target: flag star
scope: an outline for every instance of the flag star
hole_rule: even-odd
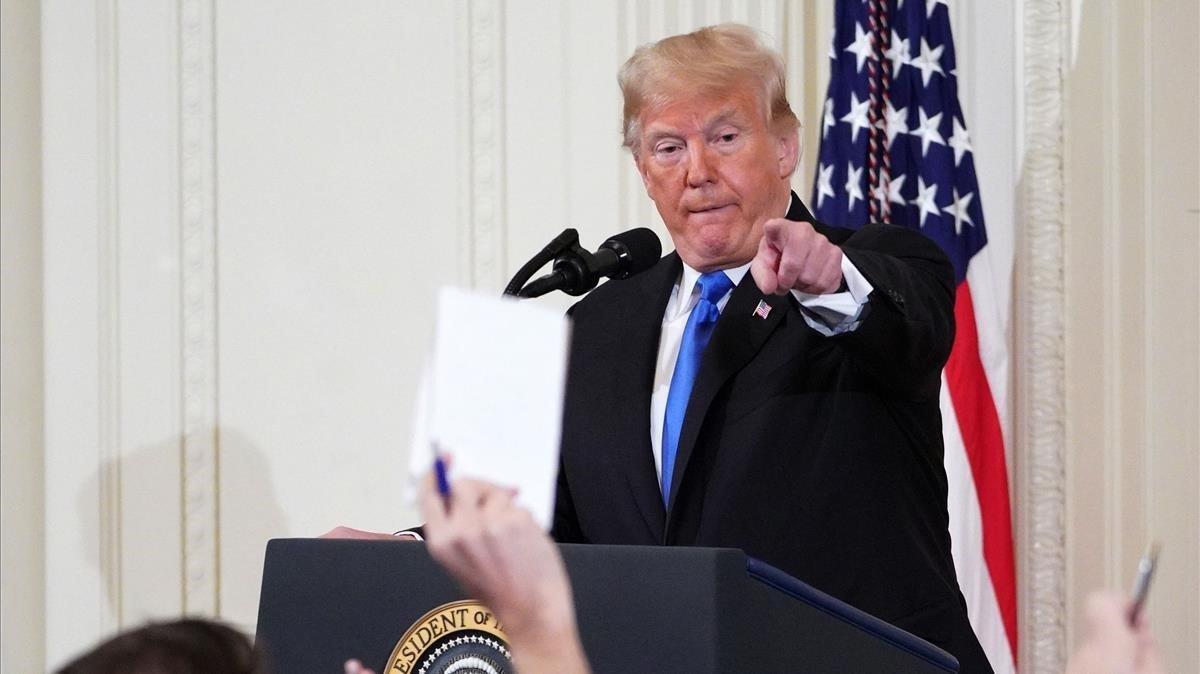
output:
[[[953,133],[949,141],[949,145],[954,149],[955,162],[955,166],[958,166],[964,154],[973,150],[969,140],[969,135],[966,129],[962,125],[956,116],[953,121]]]
[[[943,113],[939,113],[929,118],[924,109],[919,109],[920,120],[920,124],[918,128],[909,132],[911,135],[918,136],[922,139],[922,157],[926,156],[928,148],[931,143],[935,143],[945,145],[945,140],[938,129]]]
[[[900,204],[902,205],[906,203],[901,193],[902,188],[907,176],[903,174],[892,178],[887,184],[885,196],[885,188],[883,184],[877,185],[873,191],[873,198],[877,201],[883,202],[885,198],[892,203]]]
[[[918,205],[919,209],[919,215],[920,227],[924,228],[927,214],[939,215],[939,209],[936,203],[936,197],[938,186],[936,182],[926,185],[923,179],[919,175],[918,180],[918,196],[909,203]]]
[[[888,147],[890,148],[896,136],[901,133],[909,133],[910,130],[907,125],[907,116],[906,108],[896,109],[889,100],[886,105],[884,126],[888,143]]]
[[[818,181],[818,186],[817,207],[821,208],[823,200],[826,196],[831,197],[836,196],[832,187],[832,173],[834,169],[833,165],[826,166],[822,165],[819,170]]]
[[[920,55],[910,61],[911,66],[921,70],[923,83],[927,87],[933,72],[946,76],[940,64],[940,58],[945,46],[941,45],[935,48],[930,48],[928,42],[922,37],[921,44],[921,51]]]
[[[907,65],[911,65],[911,57],[909,43],[909,39],[901,39],[898,33],[893,29],[891,39],[889,46],[884,55],[888,59],[892,62],[892,78],[899,77],[902,66]]]
[[[827,136],[828,130],[836,124],[836,121],[833,114],[833,102],[832,98],[827,98],[824,106],[823,123],[822,136],[823,140]]]
[[[956,235],[961,235],[963,222],[974,228],[974,223],[969,214],[968,209],[974,197],[974,193],[970,192],[960,198],[956,189],[954,189],[953,194],[954,201],[948,206],[942,208],[943,212],[951,214],[954,218]]]
[[[927,18],[930,17],[936,8],[937,5],[941,4],[946,6],[948,12],[949,8],[947,0],[926,0]]]
[[[869,128],[870,124],[868,118],[870,102],[869,98],[861,102],[859,102],[855,93],[851,91],[851,108],[849,112],[840,118],[840,121],[849,122],[852,126],[852,142],[856,142],[858,130]]]
[[[854,208],[854,204],[856,200],[864,200],[864,196],[860,185],[863,168],[854,169],[853,163],[849,163],[847,171],[848,176],[844,188],[847,192],[849,201],[848,212],[852,212]]]
[[[865,31],[861,25],[856,23],[855,26],[856,36],[855,40],[846,47],[843,51],[854,53],[857,60],[857,71],[861,72],[864,62],[871,56],[872,50],[871,39],[871,34]]]

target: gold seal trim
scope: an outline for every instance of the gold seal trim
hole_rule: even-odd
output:
[[[494,613],[482,603],[474,600],[460,600],[436,607],[425,614],[410,626],[393,649],[384,671],[390,674],[411,674],[432,645],[447,635],[462,631],[476,631],[486,633],[498,639],[506,650],[508,639]]]

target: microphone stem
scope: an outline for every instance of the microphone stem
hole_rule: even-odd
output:
[[[524,287],[520,289],[516,295],[521,298],[526,299],[539,297],[559,288],[563,280],[561,274],[556,272],[544,276],[534,280]]]

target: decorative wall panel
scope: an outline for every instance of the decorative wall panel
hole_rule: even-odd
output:
[[[488,1],[472,0],[460,5],[467,14],[468,37],[466,41],[468,68],[466,87],[468,93],[467,124],[469,129],[468,148],[470,180],[470,228],[472,259],[471,285],[481,289],[502,288],[507,279],[508,265],[505,255],[505,146],[506,142],[504,108],[505,87],[504,70],[505,39],[504,32],[504,4],[502,0]]]
[[[98,504],[99,570],[112,607],[102,613],[101,628],[112,630],[122,626],[121,580],[121,367],[120,240],[118,116],[118,20],[115,1],[97,2],[96,28],[97,138],[98,159],[97,166],[97,291],[99,408],[98,413],[99,426],[97,468]]]
[[[1018,527],[1021,648],[1017,663],[1026,672],[1060,672],[1065,662],[1064,618],[1065,614],[1064,481],[1064,350],[1062,317],[1064,308],[1063,236],[1064,211],[1063,138],[1063,29],[1066,14],[1060,0],[1025,0],[1023,17],[1024,157],[1021,198],[1023,227],[1018,255],[1019,391],[1024,394],[1018,417],[1020,463],[1017,484],[1024,510]]]
[[[215,166],[213,5],[211,0],[182,0],[179,15],[179,161],[180,189],[182,310],[183,492],[182,497],[184,576],[184,610],[189,613],[219,615],[218,505],[217,352]]]

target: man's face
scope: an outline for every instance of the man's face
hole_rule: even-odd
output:
[[[786,214],[790,190],[788,181],[798,158],[798,141],[796,132],[771,132],[764,117],[764,108],[750,88],[742,88],[722,97],[696,94],[672,98],[667,104],[641,113],[641,143],[635,159],[648,193],[664,221],[679,255],[690,266],[703,272],[736,266],[750,261],[756,253],[764,221]]]

